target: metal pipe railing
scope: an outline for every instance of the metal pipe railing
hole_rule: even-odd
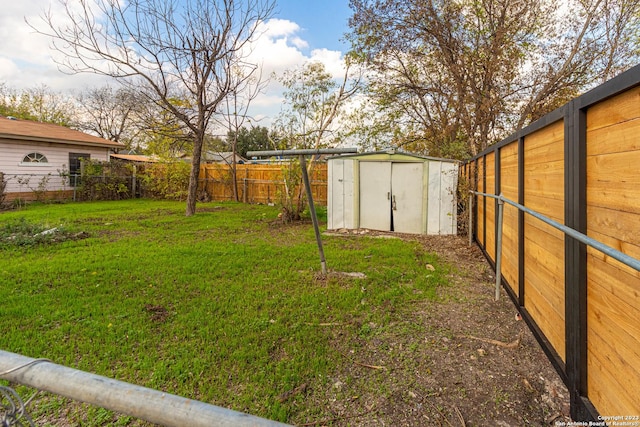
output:
[[[243,426],[268,427],[287,426],[284,424],[174,395],[55,364],[45,359],[34,359],[0,350],[0,378],[118,412],[157,424],[170,427],[220,427]]]
[[[640,272],[640,260],[636,259],[605,244],[573,229],[565,225],[559,223],[537,212],[506,198],[502,194],[498,195],[469,190],[471,194],[488,197],[498,200],[498,234],[497,239],[498,251],[496,255],[496,287],[498,288],[501,280],[500,262],[501,254],[502,228],[502,209],[504,203],[511,205],[528,214],[559,230],[582,243],[587,245],[624,264]],[[471,233],[472,218],[470,213],[470,224],[469,233]],[[496,290],[496,300],[498,297],[498,289]]]

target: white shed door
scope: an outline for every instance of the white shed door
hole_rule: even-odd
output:
[[[376,230],[387,231],[391,231],[391,169],[392,163],[388,162],[360,162],[359,184],[360,190],[360,228],[364,228]]]
[[[336,159],[328,162],[328,175],[331,179],[328,186],[328,229],[354,228],[354,191],[353,160]]]
[[[336,229],[344,227],[344,199],[343,195],[344,191],[344,160],[339,159],[328,162],[328,175],[331,179],[328,184],[328,199],[327,211],[328,229]]]
[[[392,170],[392,185],[391,183],[392,200],[393,230],[397,232],[419,234],[423,233],[423,163],[393,163]]]

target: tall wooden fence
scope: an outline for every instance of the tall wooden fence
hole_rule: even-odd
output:
[[[275,165],[243,164],[236,166],[236,182],[238,194],[238,200],[248,203],[278,203],[284,189],[283,170],[289,167],[290,165]],[[215,201],[226,201],[234,199],[234,192],[231,165],[207,164],[201,166],[200,177],[201,189],[205,190],[211,199]],[[327,202],[327,163],[315,163],[310,178],[314,203],[326,206]],[[290,166],[299,169],[299,164]]]
[[[574,420],[619,422],[625,418],[638,425],[640,413],[640,273],[585,245],[507,203],[504,207],[502,249],[502,282],[566,383],[571,395],[571,413]],[[483,152],[462,167],[462,172],[479,192],[499,194],[603,243],[636,259],[640,259],[640,65],[591,91]],[[497,249],[497,200],[484,196],[477,196],[474,201],[475,219],[472,225],[475,239],[494,266]]]

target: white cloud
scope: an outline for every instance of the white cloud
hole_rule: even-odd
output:
[[[58,23],[63,22],[65,15],[59,2],[48,0],[13,0],[6,1],[0,14],[0,82],[5,82],[8,86],[17,90],[45,85],[56,91],[69,93],[73,90],[81,90],[87,87],[104,85],[109,79],[105,77],[92,74],[65,74],[58,69],[55,58],[62,59],[61,53],[50,49],[51,39],[39,34],[24,21],[44,29],[46,24],[40,18],[48,11],[57,18]],[[325,49],[315,49],[309,52],[309,43],[304,40],[303,30],[297,23],[283,19],[272,19],[261,24],[258,32],[260,36],[251,45],[250,62],[260,64],[263,68],[262,74],[265,79],[274,75],[281,75],[286,70],[301,66],[310,61],[319,61],[325,64],[327,70],[337,79],[342,78],[344,68],[342,52]],[[256,116],[275,117],[280,110],[282,102],[282,88],[275,78],[271,80],[265,94],[253,101]]]
[[[299,25],[291,21],[280,19],[272,19],[261,24],[259,30],[260,36],[251,46],[252,52],[248,61],[260,64],[263,68],[263,77],[280,76],[286,71],[303,65],[308,62],[315,61],[322,62],[330,74],[337,79],[343,79],[345,66],[342,52],[325,49],[315,49],[308,53],[308,43],[298,35],[302,31]],[[272,78],[265,93],[252,102],[252,111],[257,112],[267,120],[275,117],[280,110],[282,103],[282,87],[276,78]]]
[[[86,74],[78,75],[70,75],[62,73],[58,68],[55,58],[62,59],[62,54],[50,48],[50,39],[36,32],[29,24],[44,29],[45,24],[42,19],[43,14],[51,12],[52,16],[60,17],[64,16],[62,7],[57,1],[43,0],[25,0],[21,1],[4,2],[0,16],[0,82],[6,82],[8,86],[18,89],[22,89],[45,85],[50,87],[54,90],[63,92],[86,86],[92,86],[104,84],[106,78],[99,76]]]

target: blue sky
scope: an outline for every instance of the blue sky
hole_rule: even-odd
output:
[[[324,63],[327,70],[338,79],[344,74],[344,56],[349,46],[341,41],[348,30],[348,20],[351,15],[347,0],[277,0],[273,18],[265,22],[261,38],[255,43],[253,60],[263,66],[263,76],[281,75],[284,71],[302,66],[305,62],[316,61]],[[35,24],[42,23],[40,18],[47,9],[55,16],[65,17],[58,0],[18,0],[4,3],[0,16],[0,83],[17,90],[46,86],[56,92],[69,93],[113,83],[104,77],[91,74],[65,74],[58,69],[53,57],[61,58],[61,53],[50,50],[50,39],[36,33],[25,23],[25,19]],[[276,115],[282,104],[282,88],[275,79],[271,79],[269,86],[263,95],[251,104],[258,117],[263,117],[268,121]]]
[[[276,8],[276,18],[285,19],[298,23],[303,29],[299,36],[308,42],[311,49],[324,48],[345,52],[348,48],[347,44],[341,41],[344,33],[348,31],[348,20],[351,15],[351,10],[348,5],[348,0],[278,0]]]

